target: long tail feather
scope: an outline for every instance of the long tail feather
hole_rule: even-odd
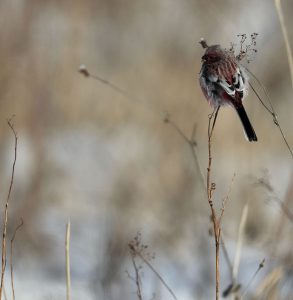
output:
[[[243,105],[235,107],[235,108],[242,123],[244,130],[245,134],[247,138],[250,142],[258,140],[255,132],[252,126],[244,108]]]

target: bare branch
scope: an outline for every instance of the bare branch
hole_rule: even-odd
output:
[[[132,262],[135,272],[135,279],[134,279],[136,284],[137,290],[137,296],[139,300],[143,300],[142,295],[141,287],[141,283],[139,271],[139,268],[136,263],[135,258],[132,254],[131,256]]]
[[[10,266],[11,284],[12,290],[13,300],[15,300],[15,295],[14,282],[13,265],[13,244],[18,230],[22,227],[24,223],[22,218],[21,221],[19,225],[15,228],[12,238],[10,242],[11,242],[10,253]]]
[[[264,267],[265,259],[263,259],[259,265],[258,268],[253,275],[249,281],[247,285],[244,289],[240,298],[241,300],[244,297],[248,290],[250,286],[256,277],[260,270]]]
[[[227,250],[224,240],[223,234],[222,232],[221,239],[221,244],[223,251],[224,257],[225,259],[229,270],[230,276],[231,281],[233,281],[233,266]]]
[[[197,170],[200,175],[200,180],[203,187],[205,188],[204,177],[202,173],[198,158],[196,152],[195,148],[195,144],[194,137],[195,133],[193,130],[191,139],[188,138],[179,127],[170,117],[168,114],[168,117],[167,122],[165,118],[165,122],[171,125],[179,135],[186,143],[189,147],[191,151],[192,156]]]
[[[66,266],[66,299],[69,300],[71,299],[71,281],[70,262],[70,241],[71,225],[69,220],[66,226],[65,246],[65,250]]]
[[[145,103],[140,101],[136,98],[131,95],[126,91],[115,84],[99,76],[91,74],[88,70],[86,66],[82,64],[79,68],[78,71],[86,77],[89,77],[100,82],[104,84],[130,101],[141,104],[145,108],[152,112],[154,115],[159,116],[167,124],[171,125],[175,130],[183,139],[189,146],[197,169],[200,175],[201,184],[206,188],[204,182],[204,177],[202,173],[195,149],[194,135],[195,133],[194,131],[190,140],[171,118],[169,114],[165,112],[161,112],[160,114],[154,109]]]
[[[14,136],[14,158],[12,168],[12,172],[10,182],[9,189],[6,201],[4,213],[4,223],[3,227],[2,244],[2,267],[1,274],[0,295],[0,300],[2,299],[2,294],[4,281],[4,277],[6,268],[6,263],[7,255],[6,250],[7,252],[6,245],[7,226],[8,222],[8,207],[12,189],[14,180],[15,167],[17,158],[17,149],[18,137],[13,125],[12,120],[14,116],[12,116],[7,122]]]
[[[281,5],[281,0],[275,0],[275,4],[278,15],[280,22],[283,36],[285,43],[287,54],[289,65],[291,77],[292,86],[293,88],[293,61],[292,52],[290,44],[290,42],[287,30],[285,23]]]
[[[282,128],[278,120],[277,114],[276,113],[272,104],[272,102],[266,89],[254,74],[247,68],[245,68],[248,72],[256,81],[257,82],[264,93],[266,97],[269,104],[270,108],[266,105],[259,95],[256,90],[252,85],[253,84],[249,83],[250,86],[257,97],[266,110],[272,115],[274,124],[277,126],[286,145],[291,155],[291,158],[293,158],[293,153],[292,149],[289,144]]]
[[[227,193],[222,202],[221,213],[220,212],[219,222],[219,226],[221,223],[222,219],[225,209],[226,204],[229,198],[230,194],[232,190],[232,188],[236,175],[234,172],[232,179],[231,180],[231,181],[228,192]]]
[[[215,126],[218,114],[220,107],[214,109],[213,113],[208,116],[208,156],[207,179],[207,197],[211,212],[211,219],[213,224],[214,234],[215,245],[216,275],[216,300],[219,300],[220,282],[219,257],[220,249],[221,229],[220,224],[215,211],[213,203],[213,193],[216,187],[215,183],[211,182],[211,177],[212,155],[212,136]]]
[[[158,111],[151,106],[148,102],[141,101],[141,100],[133,96],[125,90],[121,88],[117,85],[108,80],[105,79],[100,76],[90,73],[85,65],[81,64],[78,70],[78,72],[82,74],[87,78],[91,78],[107,86],[113,90],[117,93],[121,95],[128,100],[134,103],[138,103],[144,107],[146,109],[150,111],[154,114],[158,116]],[[165,114],[161,113],[160,114],[161,119],[162,117]]]
[[[233,267],[233,276],[235,282],[236,280],[239,266],[240,262],[241,253],[243,240],[244,238],[244,230],[246,225],[248,213],[248,202],[247,202],[244,207],[243,209],[241,218],[239,226],[238,235],[238,239],[237,243],[236,250]]]
[[[143,261],[152,271],[158,278],[165,287],[169,292],[175,300],[178,300],[176,296],[172,290],[166,282],[162,277],[156,270],[149,261],[144,258],[139,252],[138,255]]]
[[[132,258],[132,263],[133,263],[136,274],[136,278],[137,292],[138,295],[141,294],[140,275],[139,277],[138,269],[135,263],[135,257],[138,256],[149,268],[157,277],[160,281],[165,287],[167,289],[174,299],[174,300],[178,300],[176,296],[172,290],[156,269],[154,268],[150,262],[146,257],[150,255],[148,253],[144,255],[144,251],[149,247],[146,245],[142,244],[141,239],[141,235],[139,231],[138,233],[132,241],[128,244]],[[152,255],[151,258],[154,258],[154,255]]]

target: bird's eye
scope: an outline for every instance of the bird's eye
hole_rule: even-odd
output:
[[[202,57],[202,60],[206,60],[207,58],[206,54],[205,56],[204,54]]]

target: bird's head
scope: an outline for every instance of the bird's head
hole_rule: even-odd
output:
[[[204,55],[202,57],[202,61],[208,63],[213,63],[217,62],[221,60],[225,54],[224,50],[218,45],[212,45],[214,46],[209,46],[206,50]]]

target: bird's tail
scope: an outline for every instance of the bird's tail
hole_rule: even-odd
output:
[[[242,105],[235,107],[235,108],[242,123],[244,130],[245,134],[247,138],[250,142],[255,141],[257,141],[257,137],[255,132],[246,113],[245,109],[243,105]]]

